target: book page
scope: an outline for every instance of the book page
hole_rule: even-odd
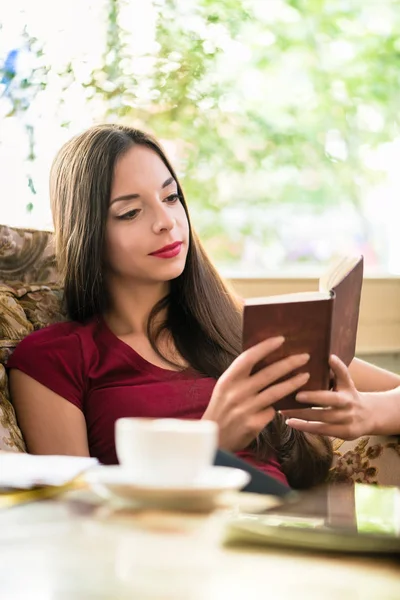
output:
[[[319,290],[322,292],[328,292],[333,288],[350,272],[360,259],[360,255],[344,256],[339,259],[334,261],[329,267],[327,271],[320,277],[319,284]]]
[[[0,452],[0,490],[11,489],[28,489],[37,486],[47,485],[58,486],[67,483],[88,469],[99,464],[97,458],[71,456],[43,455],[33,455],[25,453],[4,452]]]
[[[292,303],[301,301],[308,302],[306,301],[324,300],[330,298],[330,292],[320,291],[314,292],[304,292],[290,293],[286,294],[263,297],[249,298],[244,301],[247,306],[269,304],[288,303]]]

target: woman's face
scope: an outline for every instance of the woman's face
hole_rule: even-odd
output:
[[[184,270],[189,241],[189,227],[186,214],[178,196],[177,184],[166,166],[156,152],[145,146],[135,145],[118,160],[115,166],[106,230],[106,263],[108,272],[114,277],[127,283],[144,284],[167,282],[179,276]]]

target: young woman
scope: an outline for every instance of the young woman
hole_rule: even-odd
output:
[[[56,249],[64,286],[67,313],[70,320],[33,333],[20,343],[9,362],[11,393],[19,423],[30,452],[40,454],[93,455],[106,464],[115,463],[114,420],[124,416],[169,417],[216,420],[220,429],[220,448],[232,451],[278,479],[300,489],[324,480],[333,457],[328,439],[318,434],[354,437],[372,430],[400,433],[400,391],[385,392],[400,385],[399,377],[355,360],[349,370],[334,357],[331,364],[338,381],[336,392],[315,392],[312,396],[326,411],[288,412],[289,421],[274,411],[274,402],[305,384],[308,355],[291,356],[252,375],[254,365],[284,342],[282,338],[268,339],[241,354],[241,304],[226,287],[208,259],[191,226],[187,206],[177,176],[157,141],[144,133],[124,126],[106,125],[93,127],[64,145],[52,166],[50,191],[56,238]],[[281,378],[301,366],[305,372],[281,382]],[[390,411],[391,418],[376,417]],[[367,389],[378,393],[364,394]]]

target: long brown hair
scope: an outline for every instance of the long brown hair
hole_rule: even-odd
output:
[[[75,321],[82,322],[104,313],[108,304],[108,296],[104,278],[104,248],[105,232],[114,168],[118,159],[134,145],[139,144],[149,147],[160,157],[177,183],[179,195],[189,222],[189,248],[185,268],[182,274],[171,282],[169,295],[158,303],[151,312],[148,325],[148,335],[154,350],[160,354],[157,343],[161,331],[166,328],[171,334],[178,352],[193,368],[210,377],[218,378],[241,352],[242,306],[216,271],[191,226],[184,194],[176,174],[159,143],[151,136],[141,131],[122,125],[98,125],[71,140],[61,148],[53,164],[50,179],[50,195],[55,229],[56,251],[64,288],[64,296],[68,316]],[[288,427],[278,414],[254,442],[254,448],[261,459],[267,460],[271,453],[275,453],[291,485],[297,488],[309,486],[324,481],[332,459],[331,446],[327,438],[300,433]],[[160,326],[155,326],[155,317],[166,307],[166,321]]]

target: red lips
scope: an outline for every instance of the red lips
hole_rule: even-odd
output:
[[[175,242],[173,243],[165,246],[149,254],[153,256],[161,258],[171,258],[178,255],[180,253],[182,245],[182,242]]]

